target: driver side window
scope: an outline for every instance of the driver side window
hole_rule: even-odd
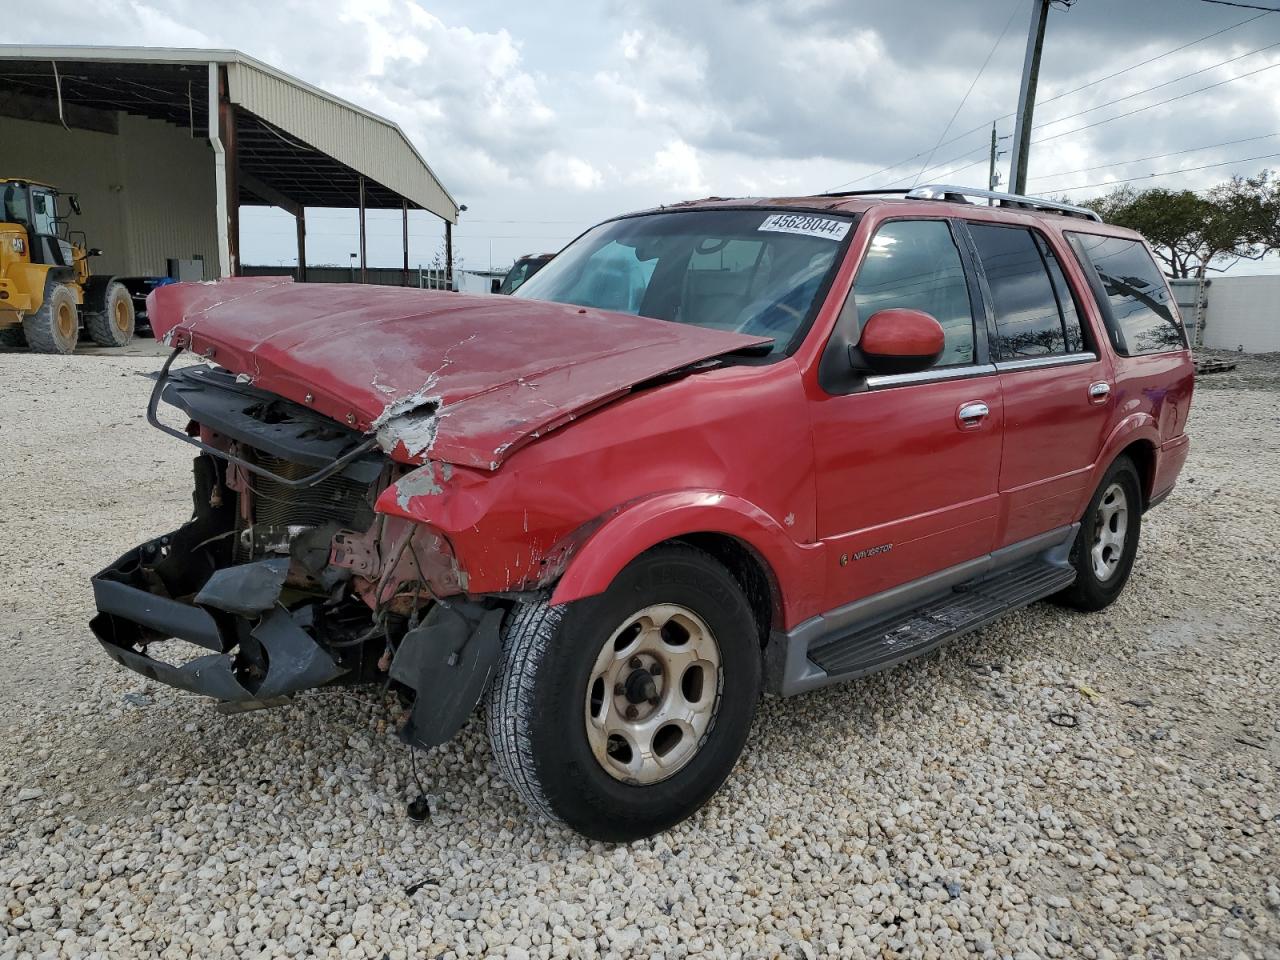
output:
[[[852,293],[860,328],[872,314],[884,309],[901,308],[921,311],[935,318],[945,331],[945,346],[936,366],[964,365],[974,363],[974,329],[970,298],[962,260],[947,222],[938,220],[904,220],[885,223],[873,237],[858,272]]]

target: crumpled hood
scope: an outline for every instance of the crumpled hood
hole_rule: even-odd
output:
[[[158,288],[148,297],[148,313],[157,337],[174,346],[184,346],[266,389],[363,431],[376,431],[384,451],[407,463],[430,459],[493,470],[512,449],[628,392],[634,385],[699,361],[768,341],[764,338],[567,305],[506,297],[347,284],[294,284],[290,279],[274,277],[173,284]]]

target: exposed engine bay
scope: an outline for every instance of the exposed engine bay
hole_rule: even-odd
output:
[[[99,613],[90,625],[112,659],[157,681],[218,699],[228,711],[273,706],[302,690],[336,683],[379,682],[392,686],[414,706],[401,733],[406,741],[425,748],[449,739],[467,718],[482,692],[498,656],[499,630],[507,599],[466,596],[466,581],[446,537],[421,524],[374,512],[377,496],[408,469],[392,461],[361,434],[301,405],[254,387],[229,371],[206,365],[170,370],[171,357],[154,390],[148,416],[155,426],[200,448],[194,463],[193,515],[184,526],[132,549],[92,579]],[[167,402],[190,418],[185,433],[158,421],[157,403]],[[171,637],[201,649],[201,655],[182,660]]]

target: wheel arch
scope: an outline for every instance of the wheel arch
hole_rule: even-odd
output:
[[[552,604],[566,603],[603,592],[627,564],[648,550],[666,542],[684,542],[703,550],[724,564],[742,585],[765,638],[770,628],[789,621],[788,610],[797,602],[787,586],[805,581],[801,573],[816,546],[794,543],[781,525],[766,512],[747,501],[715,491],[688,491],[651,497],[634,504],[610,517],[574,552],[553,591]]]
[[[1120,456],[1128,455],[1138,469],[1144,510],[1149,503],[1153,492],[1160,438],[1158,426],[1154,418],[1147,412],[1130,415],[1116,425],[1103,447],[1102,454],[1095,464],[1089,496],[1101,481],[1105,473]]]
[[[1142,508],[1146,510],[1152,498],[1156,466],[1157,446],[1152,440],[1140,439],[1132,442],[1119,451],[1113,461],[1125,455],[1134,463],[1139,475],[1140,491],[1143,499]]]

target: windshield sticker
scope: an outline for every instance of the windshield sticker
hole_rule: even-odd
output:
[[[851,221],[800,214],[776,214],[768,217],[758,226],[758,231],[780,232],[827,238],[836,241],[843,240],[847,234],[851,225]]]

